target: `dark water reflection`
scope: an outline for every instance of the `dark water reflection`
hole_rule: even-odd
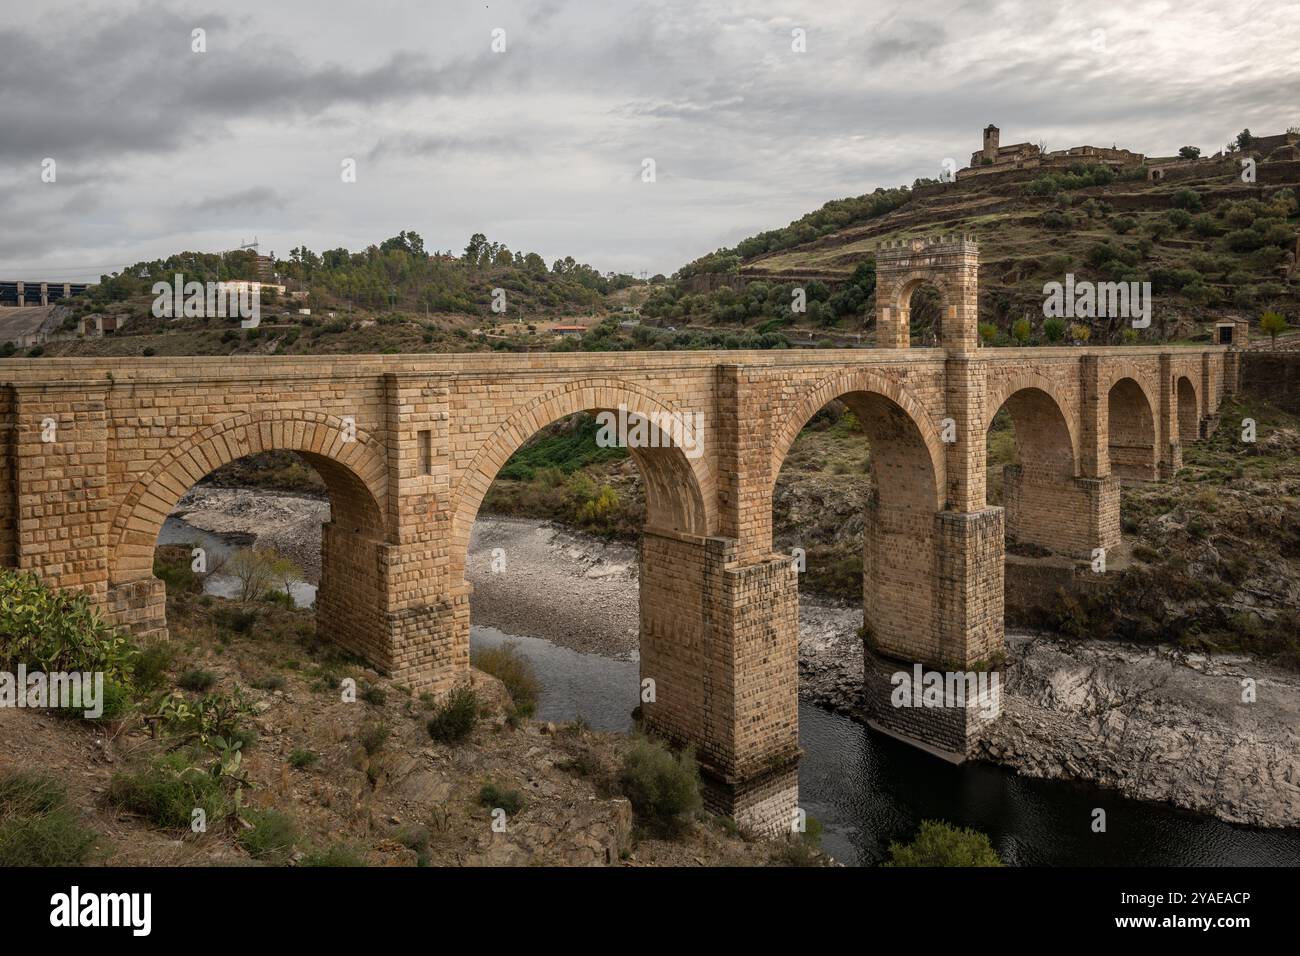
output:
[[[1025,778],[988,763],[953,765],[834,714],[800,704],[800,741],[805,753],[799,772],[801,806],[824,824],[823,846],[842,862],[869,866],[885,858],[890,841],[910,839],[921,819],[940,819],[986,832],[1005,861],[1021,865],[1300,865],[1300,830],[1274,831],[1235,827],[1204,817],[1127,799],[1095,787]],[[582,716],[596,729],[622,731],[630,728],[630,712],[638,698],[639,664],[575,652],[539,639],[509,636],[490,628],[473,627],[471,641],[476,648],[514,641],[535,666],[543,688],[537,718],[562,722]],[[1106,833],[1092,832],[1093,808],[1106,810]]]

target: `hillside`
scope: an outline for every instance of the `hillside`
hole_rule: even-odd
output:
[[[1147,166],[1135,166],[1119,171],[1081,164],[1055,171],[1021,170],[942,183],[928,182],[830,203],[782,229],[769,231],[695,260],[678,272],[679,284],[653,292],[644,313],[674,323],[757,325],[768,330],[799,324],[832,332],[869,327],[874,306],[874,249],[884,241],[948,233],[967,234],[981,243],[980,321],[997,325],[1001,345],[1015,320],[1027,316],[1035,332],[1041,320],[1044,282],[1063,279],[1066,272],[1097,281],[1151,281],[1158,308],[1148,336],[1173,339],[1201,335],[1199,324],[1227,313],[1255,318],[1271,308],[1294,320],[1300,300],[1300,274],[1296,267],[1300,214],[1295,188],[1300,185],[1300,162],[1260,162],[1256,183],[1242,183],[1235,158],[1191,164],[1176,178],[1149,181]],[[797,323],[789,313],[790,292],[796,285],[808,287],[808,314]],[[914,328],[937,317],[937,300],[913,301]],[[1093,339],[1118,340],[1119,329],[1098,323]]]

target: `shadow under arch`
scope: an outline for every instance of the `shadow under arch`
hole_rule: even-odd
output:
[[[1181,375],[1176,377],[1176,387],[1175,391],[1177,406],[1178,433],[1179,441],[1185,445],[1201,439],[1201,404],[1195,382],[1188,375]]]
[[[1154,411],[1155,406],[1143,384],[1133,377],[1121,376],[1110,386],[1107,398],[1108,426],[1108,448],[1111,473],[1119,478],[1149,481],[1158,478],[1158,455]]]

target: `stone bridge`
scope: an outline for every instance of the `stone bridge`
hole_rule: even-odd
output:
[[[445,690],[468,674],[470,616],[465,554],[475,516],[495,474],[542,427],[579,411],[622,410],[658,424],[649,447],[631,448],[647,490],[640,559],[641,672],[655,690],[642,713],[652,730],[696,748],[712,805],[755,831],[785,828],[797,797],[797,571],[791,556],[772,553],[772,492],[783,460],[806,421],[835,398],[852,407],[869,437],[876,489],[866,520],[863,597],[868,671],[979,669],[998,659],[1003,645],[1004,537],[1083,557],[1119,542],[1119,480],[1156,480],[1180,466],[1182,446],[1207,434],[1223,396],[1236,390],[1239,353],[1221,347],[979,348],[975,334],[975,248],[969,241],[883,249],[878,257],[881,347],[869,350],[492,354],[394,356],[1,360],[0,556],[8,566],[35,570],[51,585],[85,590],[112,620],[140,634],[166,634],[164,587],[151,570],[161,524],[185,492],[213,470],[251,453],[283,449],[303,454],[328,484],[333,516],[324,529],[317,613],[319,632],[415,690]],[[904,713],[888,706],[886,677],[874,708],[879,726],[949,753],[963,755],[983,719],[968,708]],[[1019,463],[1007,469],[1003,507],[989,507],[985,498],[986,430],[1000,408],[1014,420]],[[907,302],[921,281],[935,282],[946,301],[940,348],[907,348]],[[698,414],[705,424],[693,450],[669,424]]]

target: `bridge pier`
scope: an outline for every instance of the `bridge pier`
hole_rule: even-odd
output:
[[[1095,548],[1111,549],[1120,542],[1119,498],[1120,486],[1118,479],[1110,476],[1099,478],[1065,476],[1037,469],[1032,465],[1009,465],[1004,468],[1003,499],[1007,540],[1040,547],[1072,557],[1088,557]]]
[[[646,728],[677,744],[694,746],[703,779],[706,807],[733,818],[744,831],[767,836],[789,831],[797,803],[798,723],[798,618],[796,573],[791,560],[775,555],[741,564],[735,540],[647,529],[643,534],[640,569],[641,711]]]
[[[911,687],[916,669],[944,674],[988,672],[1000,664],[1004,646],[1003,598],[1004,578],[1004,512],[1001,508],[907,516],[873,502],[867,513],[864,555],[864,688],[868,718],[872,727],[951,760],[964,760],[983,729],[999,714],[980,699],[949,699],[927,703],[917,694],[898,694],[901,685]]]

